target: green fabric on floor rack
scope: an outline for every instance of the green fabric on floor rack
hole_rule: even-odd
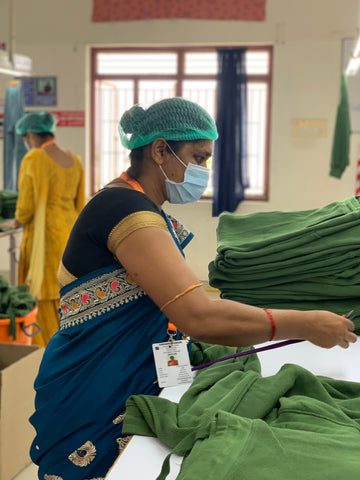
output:
[[[156,436],[175,453],[186,456],[177,480],[233,480],[238,479],[261,480],[314,479],[336,480],[343,478],[358,480],[360,469],[360,383],[341,381],[315,375],[296,365],[285,364],[276,375],[262,378],[258,356],[252,355],[218,363],[198,372],[193,383],[177,404],[162,398],[142,395],[129,397],[122,433]],[[232,353],[234,349],[197,343],[192,346],[192,364],[201,364]],[[158,480],[165,480],[169,465],[167,457]]]
[[[16,204],[18,196],[18,192],[14,192],[9,190],[4,190],[0,191],[0,217],[4,218],[5,219],[11,219],[15,217]]]
[[[356,325],[356,333],[360,334],[360,251],[359,247],[360,229],[360,203],[358,197],[351,197],[339,202],[335,202],[317,209],[289,212],[262,212],[246,215],[224,213],[220,215],[217,231],[218,244],[216,257],[209,265],[209,284],[221,291],[221,297],[262,307],[330,310],[340,315],[354,309],[354,321]]]

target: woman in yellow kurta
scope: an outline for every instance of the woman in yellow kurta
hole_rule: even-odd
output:
[[[38,302],[38,310],[37,321],[41,328],[41,332],[33,337],[33,344],[46,346],[51,337],[58,329],[59,288],[57,274],[60,260],[73,224],[85,203],[84,172],[80,157],[59,147],[54,139],[55,118],[47,112],[32,112],[27,114],[18,121],[16,129],[30,149],[21,162],[18,183],[19,193],[15,217],[17,225],[22,224],[24,228],[18,271],[18,283],[27,285],[29,291]]]

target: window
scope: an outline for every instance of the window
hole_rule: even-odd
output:
[[[203,106],[216,119],[216,98],[217,54],[215,48],[200,49],[149,49],[93,48],[92,53],[92,142],[91,154],[92,176],[92,192],[96,191],[127,168],[129,164],[128,151],[122,147],[118,136],[117,127],[121,114],[135,103],[141,103],[147,106],[156,101],[173,96],[182,96]],[[250,47],[246,54],[246,65],[248,77],[248,166],[249,186],[246,192],[246,199],[267,199],[268,189],[268,157],[269,153],[272,47]],[[212,177],[204,196],[212,197]]]

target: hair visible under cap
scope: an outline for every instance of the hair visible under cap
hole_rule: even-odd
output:
[[[203,139],[216,140],[218,136],[215,122],[208,112],[199,105],[181,97],[174,97],[158,101],[145,110],[140,104],[135,105],[124,113],[119,123],[118,129],[121,141],[123,146],[131,150],[148,144],[152,142],[157,138],[162,137],[167,140],[182,141],[196,140]]]
[[[46,133],[51,133],[55,131],[56,127],[56,122],[54,116],[48,112],[44,111],[40,111],[38,112],[30,112],[21,117],[16,124],[16,134],[24,136],[28,132],[37,133],[35,134]]]

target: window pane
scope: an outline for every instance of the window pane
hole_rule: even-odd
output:
[[[253,75],[260,74],[269,74],[269,53],[266,51],[246,51],[246,72],[248,75],[253,74]]]
[[[190,75],[208,75],[217,74],[218,65],[217,64],[217,52],[216,51],[212,52],[201,52],[185,53],[185,74]]]
[[[130,75],[134,74],[138,75],[155,74],[176,74],[177,70],[177,54],[169,52],[150,53],[144,52],[123,53],[109,52],[105,52],[97,54],[97,73],[113,75],[115,74]]]
[[[247,157],[249,184],[250,187],[245,192],[257,195],[262,194],[264,189],[265,171],[266,137],[266,124],[267,102],[267,83],[248,83],[247,90],[248,95],[247,100],[247,115],[248,119],[247,126],[247,147],[248,151]]]
[[[183,80],[183,97],[199,104],[208,111],[211,116],[215,117],[216,95],[216,80]]]
[[[176,81],[166,81],[168,80],[151,81],[153,80],[147,81],[144,80],[139,82],[139,103],[143,104],[147,107],[153,103],[162,99],[170,97],[174,97],[176,94]]]
[[[183,81],[183,97],[187,99],[197,103],[203,107],[215,119],[216,101],[216,81],[200,80],[201,81]],[[212,196],[213,192],[213,169],[212,158],[210,158],[207,163],[207,167],[209,168],[210,172],[208,186],[204,193],[204,196]]]
[[[128,167],[129,163],[126,150],[121,147],[118,131],[118,123],[120,118],[125,111],[133,105],[133,81],[101,81],[96,83],[96,94],[99,116],[97,117],[102,119],[97,123],[96,130],[96,138],[95,159],[96,163],[95,178],[97,189],[102,187]]]

